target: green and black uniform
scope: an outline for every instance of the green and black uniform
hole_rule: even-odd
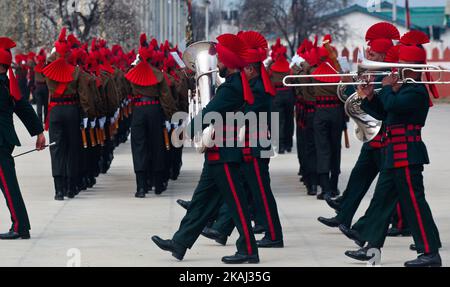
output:
[[[30,231],[30,224],[26,208],[20,190],[15,170],[15,164],[12,155],[15,146],[21,146],[14,128],[13,117],[14,112],[24,124],[31,136],[35,136],[43,132],[43,127],[31,105],[28,103],[28,99],[22,97],[20,101],[16,101],[10,96],[9,87],[9,81],[6,74],[0,74],[0,187],[3,192],[8,207],[11,215],[12,222],[12,226],[11,230],[20,234]]]
[[[268,139],[268,129],[260,130],[260,115],[266,114],[269,121],[272,108],[272,97],[265,92],[264,86],[261,78],[259,77],[249,81],[255,100],[254,105],[246,105],[244,109],[245,114],[255,113],[258,120],[254,128],[248,126],[246,130],[246,148],[244,148],[244,161],[241,167],[241,170],[245,185],[251,196],[256,214],[257,222],[263,225],[266,231],[266,238],[275,241],[283,241],[283,235],[276,202],[271,189],[269,167],[271,147],[269,143],[263,146],[261,140]],[[227,210],[226,206],[223,206],[219,212],[219,216],[212,228],[225,235],[230,236],[234,226],[231,216]]]
[[[225,142],[223,147],[213,147],[206,150],[205,161],[200,179],[187,212],[181,223],[179,230],[173,235],[173,241],[184,248],[191,248],[210,219],[216,216],[223,202],[227,204],[240,235],[236,244],[239,255],[257,255],[258,252],[255,239],[251,225],[246,194],[241,181],[240,169],[243,158],[242,148],[238,147],[235,138],[232,147],[228,146],[224,137]],[[242,84],[240,73],[234,73],[227,77],[225,83],[219,86],[216,95],[198,116],[194,118],[190,126],[193,131],[197,121],[202,121],[203,128],[209,126],[203,124],[204,117],[211,112],[220,113],[223,119],[226,119],[226,113],[241,111],[244,104]],[[234,130],[234,137],[237,137],[238,126],[224,128],[224,130]]]
[[[352,225],[352,220],[360,204],[379,172],[380,172],[382,160],[382,148],[383,144],[381,140],[384,129],[384,125],[380,131],[372,141],[363,144],[359,157],[352,171],[346,188],[341,199],[340,210],[336,218],[341,223],[348,227]],[[367,113],[378,120],[384,121],[386,116],[384,112],[379,112],[370,110],[366,110]],[[360,230],[365,223],[366,217],[362,217],[354,227],[356,230]],[[352,85],[344,92],[349,96],[356,92]],[[379,77],[374,81],[380,81],[383,79]]]
[[[392,86],[385,86],[372,101],[364,100],[362,105],[363,109],[370,109],[376,111],[386,112],[386,118],[385,122],[386,132],[382,140],[385,144],[381,170],[372,202],[373,211],[367,221],[364,228],[361,232],[361,238],[369,243],[371,247],[381,248],[384,243],[391,216],[399,200],[403,210],[403,215],[408,222],[417,248],[418,253],[435,253],[441,247],[441,243],[438,230],[433,219],[431,211],[425,197],[422,172],[424,164],[429,164],[429,160],[426,147],[422,139],[421,131],[425,124],[429,109],[429,96],[426,87],[421,84],[404,84],[397,93],[393,91]]]

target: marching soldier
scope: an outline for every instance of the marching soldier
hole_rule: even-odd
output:
[[[363,198],[369,189],[379,172],[381,167],[382,150],[383,144],[381,140],[383,129],[381,129],[378,135],[370,142],[364,144],[361,150],[360,155],[351,173],[347,187],[342,197],[338,202],[331,199],[326,199],[329,204],[339,210],[338,215],[332,218],[327,218],[319,217],[319,221],[328,226],[333,227],[337,227],[342,224],[341,229],[350,228],[354,216]],[[401,37],[398,30],[394,25],[384,22],[376,24],[369,28],[366,34],[366,38],[369,48],[366,53],[367,60],[382,62],[389,61],[386,57],[387,54],[393,46],[393,40],[397,40]],[[349,96],[355,92],[355,88],[347,88],[346,93]],[[377,115],[378,120],[384,120],[384,114]],[[356,224],[356,228],[364,224],[362,220]],[[381,81],[383,77],[377,77],[376,81]]]
[[[89,76],[82,71],[80,67],[75,67],[67,62],[70,50],[66,37],[66,28],[63,28],[55,45],[56,52],[50,56],[50,63],[43,69],[50,95],[49,114],[49,118],[46,126],[49,130],[50,142],[56,142],[56,145],[51,147],[52,173],[54,178],[55,190],[55,200],[62,201],[65,195],[65,186],[67,183],[67,196],[72,199],[79,193],[78,184],[80,168],[80,154],[82,143],[80,132],[80,98],[88,97],[89,93],[88,84],[90,80]]]
[[[337,96],[336,86],[317,86],[313,88],[316,101],[314,119],[314,135],[317,158],[317,174],[322,191],[316,198],[323,200],[328,196],[335,197],[339,195],[338,186],[338,181],[340,172],[341,150],[342,133],[345,125],[344,118],[344,109],[342,103]],[[328,82],[338,82],[340,77],[320,77],[321,74],[337,74],[337,68],[335,63],[331,64],[330,53],[324,46],[318,49],[321,64],[311,72],[314,76],[313,83]]]
[[[141,46],[139,50],[140,62],[126,74],[126,78],[130,82],[132,89],[133,101],[134,107],[131,130],[132,149],[134,168],[136,175],[137,188],[136,197],[141,198],[145,197],[149,189],[148,182],[148,173],[153,174],[156,194],[161,194],[164,189],[164,184],[165,158],[164,151],[166,147],[163,128],[165,122],[170,120],[176,109],[175,105],[168,86],[163,74],[161,71],[151,66],[149,62],[152,58],[155,48],[147,43],[146,34],[142,34],[140,40]]]
[[[243,159],[242,148],[237,147],[236,139],[239,127],[232,125],[223,129],[215,126],[215,130],[219,129],[233,132],[233,145],[229,147],[229,140],[224,136],[224,146],[215,146],[207,149],[205,156],[205,162],[199,183],[195,191],[190,205],[186,215],[182,221],[180,227],[171,240],[164,240],[157,236],[151,238],[160,249],[171,252],[173,256],[179,260],[183,259],[187,249],[191,248],[210,219],[216,215],[224,199],[229,209],[240,235],[236,244],[238,251],[234,256],[223,257],[222,261],[227,264],[259,263],[258,249],[251,226],[246,195],[240,179],[240,167]],[[244,72],[240,70],[247,66],[241,56],[245,51],[245,45],[237,36],[230,34],[225,34],[217,37],[218,43],[216,47],[218,56],[220,75],[227,80],[219,87],[215,96],[199,115],[192,120],[191,131],[196,126],[195,122],[201,121],[203,128],[207,127],[202,120],[210,112],[220,113],[225,120],[227,113],[240,111],[245,102],[253,105],[253,96]]]
[[[302,155],[302,160],[301,164],[303,180],[307,190],[307,194],[313,196],[317,195],[317,190],[318,182],[316,152],[314,136],[314,118],[316,106],[316,99],[314,95],[314,89],[311,87],[296,87],[296,93],[299,98],[297,121],[298,144]],[[301,75],[306,75],[310,74],[312,69],[317,67],[318,62],[317,47],[307,40],[306,40],[300,48],[299,51],[299,55],[306,60],[301,63],[297,73]],[[306,83],[311,82],[311,79],[300,79],[299,83]]]
[[[48,88],[46,84],[45,77],[42,73],[46,60],[46,53],[43,48],[39,53],[36,58],[36,65],[34,69],[34,94],[36,102],[37,114],[39,119],[43,124],[47,117],[48,111],[48,101],[49,93]]]
[[[20,90],[18,83],[11,68],[12,62],[12,55],[10,49],[14,48],[16,45],[11,39],[2,37],[0,40],[0,186],[11,215],[12,222],[12,226],[9,232],[5,234],[0,234],[0,240],[26,239],[30,239],[30,224],[26,208],[20,190],[16,174],[14,160],[11,156],[15,146],[20,146],[19,140],[14,129],[13,118],[14,113],[19,117],[27,129],[31,136],[37,136],[36,149],[41,150],[45,148],[46,140],[43,131],[43,127],[36,114],[26,98],[21,97]]]
[[[256,213],[263,220],[260,220],[266,232],[264,238],[257,242],[258,248],[279,248],[284,247],[282,229],[278,213],[276,201],[273,195],[270,183],[269,165],[271,152],[271,146],[262,146],[261,139],[269,139],[268,134],[270,122],[267,121],[267,126],[261,129],[260,116],[266,115],[268,121],[270,121],[270,115],[272,108],[272,98],[276,93],[273,87],[265,67],[262,62],[267,58],[267,52],[268,44],[266,39],[259,33],[252,31],[238,33],[238,37],[247,45],[247,52],[243,58],[249,65],[244,69],[255,99],[253,105],[245,104],[244,113],[249,114],[254,113],[258,121],[246,126],[245,148],[243,149],[244,159],[241,168],[242,176],[245,182],[246,189],[253,200],[252,204]],[[227,239],[234,227],[231,216],[226,205],[221,210],[218,218],[213,226],[204,230],[201,234],[207,237],[225,245]]]
[[[275,51],[272,51],[273,59],[274,63],[270,67],[272,83],[275,87],[277,93],[274,99],[274,112],[279,113],[279,142],[278,153],[283,154],[287,151],[289,154],[292,150],[293,145],[294,123],[294,102],[295,102],[293,89],[289,87],[285,87],[283,84],[283,78],[288,75],[290,72],[289,64],[286,58],[287,49],[283,45],[279,48],[275,48]]]
[[[405,217],[409,224],[415,243],[415,247],[419,255],[417,259],[405,262],[405,267],[440,267],[442,263],[439,253],[441,246],[440,237],[429,206],[425,198],[422,173],[425,164],[430,164],[425,144],[422,140],[422,135],[421,131],[425,124],[430,104],[429,94],[425,85],[412,83],[399,83],[399,76],[391,75],[383,78],[383,87],[379,93],[375,95],[373,91],[373,86],[369,86],[363,89],[362,97],[365,98],[362,104],[363,109],[386,113],[386,130],[383,140],[386,144],[382,167],[375,191],[373,202],[374,211],[368,219],[368,223],[360,235],[363,240],[368,242],[367,246],[357,251],[347,251],[346,255],[354,259],[366,261],[373,257],[367,251],[373,248],[379,249],[383,247],[391,216],[399,199]],[[399,63],[410,64],[426,64],[426,52],[422,45],[429,42],[428,37],[422,32],[412,30],[400,38],[399,55]],[[403,71],[405,77],[420,81],[422,77],[421,72],[409,71]],[[435,86],[430,86],[431,91],[435,94]]]

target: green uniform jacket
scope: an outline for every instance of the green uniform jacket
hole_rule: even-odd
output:
[[[43,132],[43,127],[32,107],[27,100],[22,98],[20,101],[14,101],[10,95],[9,90],[9,81],[6,74],[0,74],[0,146],[5,146],[9,145],[20,146],[20,142],[14,128],[13,117],[13,113],[16,113],[27,129],[31,136],[35,136]]]
[[[254,104],[250,105],[246,104],[244,108],[244,113],[255,112],[258,120],[257,125],[258,132],[257,139],[258,139],[256,147],[252,147],[251,150],[252,156],[257,157],[261,157],[261,151],[271,151],[271,145],[264,147],[261,145],[260,138],[271,139],[266,135],[270,128],[272,107],[272,96],[266,92],[261,76],[253,79],[249,81],[254,98]],[[260,113],[267,113],[267,123],[268,125],[266,130],[259,130]],[[247,133],[251,132],[247,128]],[[252,129],[255,130],[255,128]]]
[[[413,165],[418,165],[429,164],[429,159],[426,147],[421,138],[421,129],[425,124],[429,109],[429,95],[426,87],[422,84],[404,84],[396,94],[392,89],[392,86],[385,86],[375,97],[372,101],[364,100],[362,106],[364,110],[371,109],[381,114],[386,111],[385,123],[386,131],[383,141],[386,145],[385,150],[384,161],[382,168],[386,169],[397,168]]]
[[[203,129],[209,126],[203,123],[203,119],[208,113],[212,112],[221,113],[225,126],[226,122],[226,112],[233,112],[242,111],[244,103],[242,83],[240,73],[234,73],[226,78],[226,81],[221,85],[218,88],[215,96],[203,110],[199,115],[194,118],[188,127],[191,131],[191,135],[195,136],[194,129],[196,126],[196,122],[201,121]],[[242,148],[238,147],[237,143],[235,142],[233,147],[225,147],[225,143],[223,147],[216,147],[208,149],[205,155],[206,160],[208,164],[214,164],[230,162],[242,162],[243,157]],[[224,137],[226,137],[226,132],[224,132]]]

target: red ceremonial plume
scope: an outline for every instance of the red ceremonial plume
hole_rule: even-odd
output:
[[[66,42],[66,40],[67,28],[65,27],[63,27],[58,38],[58,41],[61,42]]]
[[[426,44],[430,42],[429,38],[424,32],[416,30],[411,30],[402,36],[400,40],[400,43],[404,45],[421,45]]]
[[[324,43],[330,43],[331,45],[332,41],[332,38],[330,34],[326,34],[328,35],[325,35],[322,41]]]
[[[338,73],[328,62],[324,62],[318,66],[312,74],[313,75],[315,80],[322,82],[331,83],[337,83],[341,80],[339,76],[333,77],[320,77],[320,75],[329,74],[334,74],[338,75]]]
[[[133,68],[125,75],[126,79],[130,81],[132,83],[139,86],[152,86],[158,84],[158,81],[149,63],[145,61],[142,61]]]
[[[369,41],[376,39],[384,38],[394,40],[399,40],[400,38],[400,34],[398,30],[395,26],[390,23],[386,22],[381,22],[371,26],[368,30],[366,34],[366,42]]]
[[[16,43],[11,39],[7,37],[0,37],[0,49],[10,50],[11,49],[15,47],[16,47]]]
[[[147,38],[147,37],[145,33],[144,33],[140,35],[140,46],[143,47],[148,47]]]

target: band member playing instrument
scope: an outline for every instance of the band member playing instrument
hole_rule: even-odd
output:
[[[381,137],[384,130],[382,128],[378,135],[370,142],[364,143],[357,161],[351,173],[347,187],[339,201],[330,199],[326,199],[330,205],[338,210],[338,216],[330,218],[319,217],[319,221],[328,226],[335,227],[342,225],[342,228],[350,228],[354,216],[363,198],[369,189],[379,172],[381,167],[382,146]],[[393,47],[393,40],[399,40],[400,34],[396,27],[389,23],[382,22],[376,24],[369,28],[366,34],[366,41],[368,41],[369,48],[367,51],[366,59],[373,61],[384,62],[388,51]],[[347,96],[353,94],[356,90],[352,87],[348,87],[346,91]],[[384,115],[378,115],[378,120],[383,120]],[[357,226],[364,224],[361,221]],[[378,77],[377,81],[383,79]]]
[[[361,96],[365,98],[362,105],[362,109],[373,110],[386,113],[385,125],[387,129],[382,139],[386,144],[382,167],[372,203],[374,211],[368,219],[368,223],[361,234],[361,238],[369,244],[357,251],[347,251],[345,255],[358,260],[369,261],[373,256],[367,252],[373,248],[379,249],[383,247],[391,216],[399,199],[404,215],[410,226],[419,257],[405,263],[405,267],[420,267],[441,266],[442,264],[439,252],[441,245],[439,234],[430,209],[425,197],[422,172],[425,164],[429,164],[429,160],[426,147],[422,139],[422,129],[425,125],[430,105],[430,99],[426,86],[422,84],[399,82],[399,76],[391,75],[383,78],[383,87],[378,94],[374,94],[372,84],[365,88]],[[399,64],[426,64],[426,52],[422,45],[428,43],[429,39],[423,32],[415,31],[410,31],[400,39],[399,54]],[[399,73],[405,77],[420,81],[423,73],[400,69]]]
[[[237,35],[247,46],[247,52],[243,58],[249,64],[244,70],[249,81],[255,100],[253,105],[245,104],[244,113],[254,113],[259,120],[246,126],[246,144],[243,150],[244,158],[241,169],[245,185],[253,200],[252,205],[257,217],[261,218],[260,224],[263,224],[265,232],[264,238],[257,242],[259,248],[279,248],[284,246],[282,230],[275,199],[271,189],[269,167],[271,146],[262,146],[260,138],[268,138],[269,125],[261,129],[260,116],[266,114],[269,120],[272,104],[272,97],[276,95],[265,67],[262,62],[267,58],[267,54],[268,44],[266,39],[259,33],[252,31],[246,32],[241,32]],[[224,245],[234,228],[233,221],[226,205],[221,210],[215,224],[201,233],[203,235]]]
[[[258,249],[251,225],[246,194],[240,178],[240,169],[243,158],[242,148],[238,147],[236,139],[239,127],[234,124],[226,127],[227,134],[232,133],[234,138],[227,141],[227,136],[223,137],[224,142],[223,147],[215,145],[207,150],[205,156],[205,161],[200,179],[187,212],[181,223],[180,227],[171,240],[164,240],[157,236],[151,237],[155,244],[163,250],[171,252],[173,256],[179,260],[183,259],[187,249],[191,248],[210,219],[216,215],[224,199],[229,209],[240,236],[237,242],[237,253],[232,256],[223,257],[222,261],[227,264],[254,263],[259,263]],[[196,122],[200,120],[204,128],[209,127],[203,123],[204,117],[212,112],[218,113],[226,120],[226,113],[234,113],[241,110],[244,103],[253,104],[254,100],[249,84],[242,69],[247,65],[241,56],[245,53],[245,45],[237,36],[230,34],[225,34],[217,37],[218,43],[216,47],[218,58],[218,66],[221,76],[226,78],[226,82],[219,87],[215,96],[198,116],[194,118],[190,126],[193,130]],[[209,52],[211,55],[215,47],[211,47]]]

